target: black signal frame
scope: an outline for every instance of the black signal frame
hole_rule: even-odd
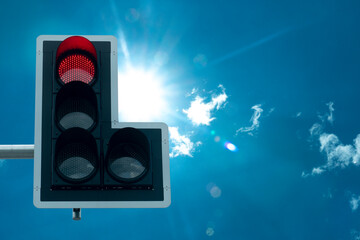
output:
[[[56,145],[57,139],[64,130],[53,124],[55,120],[55,108],[57,92],[65,85],[57,76],[57,67],[55,54],[57,48],[67,36],[41,36],[38,40],[38,45],[37,49],[41,49],[37,57],[37,93],[41,92],[39,98],[37,94],[37,113],[41,102],[40,113],[36,115],[35,140],[36,145],[35,149],[34,182],[34,205],[41,208],[74,208],[79,207],[83,208],[138,207],[167,207],[170,203],[170,181],[168,165],[168,130],[166,125],[161,123],[118,123],[114,117],[114,104],[117,100],[112,89],[117,75],[113,70],[115,65],[113,59],[116,59],[116,51],[113,50],[117,45],[113,37],[106,37],[91,36],[87,38],[94,44],[97,54],[96,70],[95,74],[96,78],[90,85],[94,92],[98,103],[98,123],[91,131],[96,143],[96,147],[99,155],[99,167],[94,175],[77,183],[71,182],[55,174],[54,161],[49,162],[45,159],[55,159]],[[111,137],[117,132],[125,128],[134,128],[143,133],[148,140],[150,149],[148,170],[134,182],[119,181],[113,178],[106,169],[106,154]]]

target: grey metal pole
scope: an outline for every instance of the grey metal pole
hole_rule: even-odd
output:
[[[0,159],[33,159],[34,157],[34,145],[0,145]]]

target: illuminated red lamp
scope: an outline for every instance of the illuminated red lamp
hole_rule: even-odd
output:
[[[95,78],[96,74],[96,65],[97,57],[96,50],[92,43],[87,39],[83,37],[79,36],[73,36],[64,40],[59,46],[56,53],[57,70],[57,74],[60,81],[64,84],[75,81],[80,81],[89,84],[93,82]]]

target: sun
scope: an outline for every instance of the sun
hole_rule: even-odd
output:
[[[119,121],[135,122],[156,121],[164,121],[162,119],[167,109],[167,103],[165,97],[166,96],[162,78],[154,71],[141,69],[128,66],[123,72],[119,72],[118,81],[118,87]]]

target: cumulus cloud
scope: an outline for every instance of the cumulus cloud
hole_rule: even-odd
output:
[[[211,116],[214,110],[218,110],[222,107],[226,105],[226,101],[228,97],[222,84],[218,86],[220,88],[222,92],[218,95],[214,94],[211,98],[211,100],[207,102],[205,102],[206,99],[197,95],[194,100],[190,103],[190,107],[187,109],[183,109],[183,111],[192,122],[193,124],[197,126],[202,125],[207,125],[209,126],[211,121],[212,121],[216,118]]]
[[[333,102],[326,103],[329,108],[329,113],[323,116],[319,116],[323,123],[317,123],[313,124],[309,131],[311,136],[315,137],[319,140],[320,146],[319,151],[325,154],[327,160],[326,164],[312,169],[311,173],[307,173],[303,172],[302,175],[304,177],[311,175],[317,175],[321,174],[327,170],[331,170],[335,168],[345,168],[352,164],[356,165],[360,165],[360,134],[353,140],[353,144],[346,145],[342,143],[336,135],[332,133],[328,133],[324,132],[324,125],[325,119],[331,123],[333,123],[334,119],[333,114],[334,111]]]
[[[327,168],[332,168],[339,167],[344,168],[349,165],[351,161],[356,154],[355,148],[351,145],[344,145],[341,143],[336,135],[332,134],[322,133],[324,134],[321,134],[319,139],[321,146],[320,145],[320,150],[321,152],[325,152],[327,156]],[[360,138],[360,135],[358,135],[357,138]]]
[[[201,145],[201,142],[193,143],[188,136],[182,135],[179,132],[178,127],[169,127],[170,139],[170,141],[172,145],[170,155],[171,158],[176,157],[182,155],[186,156],[193,157],[192,154],[195,150],[195,147]]]
[[[323,123],[317,123],[313,124],[309,130],[311,137],[317,137],[320,143],[320,151],[326,155],[327,161],[324,165],[319,167],[313,168],[311,173],[303,173],[302,176],[306,177],[310,175],[318,175],[328,170],[336,168],[345,168],[351,164],[360,165],[360,134],[355,138],[352,145],[344,145],[335,134],[323,132],[324,128],[324,118],[332,124],[334,120],[333,112],[334,112],[333,102],[326,103],[329,108],[329,113],[323,116],[319,116]]]
[[[335,168],[344,168],[352,164],[359,165],[360,153],[360,133],[354,140],[353,145],[344,145],[338,138],[335,134],[321,133],[319,137],[320,147],[320,151],[326,155],[327,160],[326,164],[319,167],[313,168],[311,175],[319,175],[327,170],[331,170]],[[303,173],[303,178],[310,174]]]
[[[259,119],[263,110],[261,107],[261,104],[257,104],[259,105],[254,105],[251,109],[255,110],[250,120],[251,123],[252,121],[252,125],[248,127],[242,127],[237,130],[236,133],[237,135],[240,131],[241,133],[244,132],[250,134],[248,135],[253,135],[253,131],[257,129],[258,129],[260,124]]]
[[[352,195],[352,197],[349,203],[350,203],[350,206],[352,210],[353,211],[357,210],[359,206],[360,200],[360,196]]]

